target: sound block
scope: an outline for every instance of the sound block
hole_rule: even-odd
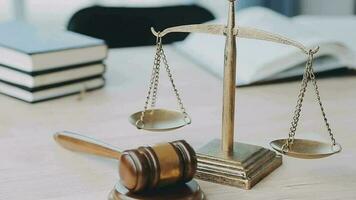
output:
[[[109,200],[204,200],[205,196],[200,187],[198,183],[194,179],[188,183],[176,185],[174,186],[166,187],[156,190],[149,191],[141,193],[133,193],[129,192],[126,188],[119,183],[117,183],[112,191],[109,196]]]

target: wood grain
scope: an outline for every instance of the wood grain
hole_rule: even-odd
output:
[[[172,49],[167,47],[166,52],[176,78],[176,83],[181,92],[182,98],[193,120],[192,125],[164,134],[150,133],[138,130],[127,121],[129,115],[142,109],[149,79],[154,48],[128,48],[111,51],[107,63],[107,87],[102,90],[88,94],[82,102],[73,97],[32,105],[0,95],[1,108],[0,121],[0,200],[24,199],[29,200],[105,200],[118,179],[117,162],[92,156],[72,153],[58,146],[53,139],[53,134],[58,131],[66,130],[83,133],[124,149],[128,149],[147,144],[184,139],[198,149],[221,134],[222,84],[220,80],[188,61]],[[356,156],[356,130],[355,126],[356,112],[356,77],[350,77],[324,79],[319,81],[322,96],[331,125],[334,130],[337,141],[343,145],[343,152],[333,157],[314,161],[284,158],[284,164],[250,191],[199,181],[208,199],[244,200],[265,199],[316,199],[320,200],[339,199],[356,199],[356,166],[353,161]],[[278,84],[238,88],[235,128],[235,141],[249,143],[268,147],[268,143],[273,139],[283,138],[287,135],[299,88],[299,81]],[[307,93],[300,129],[296,136],[329,141],[319,110],[312,93]],[[157,106],[176,108],[175,98],[172,94],[167,80],[163,78]]]
[[[78,134],[66,131],[55,133],[54,138],[58,144],[69,150],[76,152],[80,152],[95,155],[114,159],[119,160],[121,156],[122,152],[122,150],[120,150],[108,144],[103,143],[94,139]]]

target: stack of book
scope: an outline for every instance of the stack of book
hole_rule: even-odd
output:
[[[103,61],[107,56],[107,47],[104,41],[68,31],[57,31],[53,32],[39,29],[29,24],[21,22],[7,22],[0,25],[0,92],[6,95],[32,103],[43,101],[78,93],[84,90],[89,91],[101,88],[105,85],[104,75],[105,69]]]

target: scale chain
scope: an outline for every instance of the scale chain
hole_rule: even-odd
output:
[[[160,51],[161,47],[162,49],[161,43],[161,39],[157,37],[156,48],[156,52],[154,60],[154,64],[150,81],[150,84],[148,92],[145,103],[144,109],[141,113],[140,120],[136,122],[136,126],[140,128],[142,128],[145,114],[146,110],[147,111],[150,100],[151,100],[151,106],[155,106],[156,99],[158,86],[158,79],[161,60]],[[154,98],[151,98],[151,96],[154,97]],[[157,87],[156,85],[157,83]],[[140,125],[141,123],[141,127]]]
[[[154,108],[156,104],[158,91],[161,64],[163,59],[163,62],[174,92],[179,105],[179,107],[181,111],[185,118],[186,123],[189,124],[191,123],[191,119],[186,111],[186,110],[181,99],[176,86],[174,82],[173,76],[170,69],[164,50],[163,51],[162,38],[158,34],[156,42],[156,53],[154,61],[154,64],[150,81],[150,84],[148,92],[145,103],[144,109],[141,113],[140,120],[136,121],[136,126],[142,129],[144,125],[143,121],[144,122],[145,113],[148,109],[148,106],[150,102],[151,104],[151,108]]]
[[[188,125],[189,124],[191,123],[191,120],[183,104],[182,100],[180,96],[177,88],[174,82],[173,76],[171,72],[170,67],[168,63],[166,55],[163,49],[164,48],[161,48],[161,52],[164,65],[170,81],[174,92],[176,97],[181,111],[184,115],[185,119]]]
[[[160,74],[161,56],[161,52],[160,54],[162,47],[162,38],[158,38],[158,42],[157,53],[158,51],[155,61],[155,67],[154,65],[155,71],[155,76],[153,89],[152,96],[151,104],[151,108],[154,108],[156,104],[157,98],[158,89],[159,83]]]
[[[287,147],[293,143],[294,139],[294,138],[298,124],[300,118],[300,114],[301,112],[304,99],[308,84],[308,69],[310,65],[310,60],[308,60],[303,77],[300,92],[298,98],[297,105],[294,112],[293,121],[292,121],[290,130],[289,137],[287,141]]]
[[[294,141],[296,132],[300,117],[300,114],[302,110],[302,106],[309,81],[312,81],[316,95],[318,103],[320,107],[327,130],[331,139],[332,145],[334,146],[336,145],[336,141],[329,124],[323,104],[321,100],[320,92],[319,89],[313,68],[313,66],[314,54],[318,51],[316,50],[310,50],[308,54],[308,59],[302,81],[300,93],[299,92],[298,98],[297,105],[294,112],[293,121],[292,120],[289,136],[282,148],[283,151],[285,151],[285,148],[290,148]]]
[[[314,71],[312,67],[310,67],[309,70],[310,77],[312,81],[315,91],[318,103],[319,103],[320,108],[323,118],[324,121],[328,132],[332,143],[334,147],[336,144],[336,140],[331,129],[330,125],[326,116],[326,113],[323,104],[321,100],[321,98],[318,85],[317,86],[317,82]]]

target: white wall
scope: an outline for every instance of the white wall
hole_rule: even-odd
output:
[[[355,4],[355,0],[301,0],[301,14],[316,15],[343,15],[354,14],[356,5]],[[225,16],[227,8],[227,0],[197,0],[198,3],[205,6],[213,11],[218,16]],[[244,0],[245,2],[252,0]],[[277,1],[283,1],[281,0],[274,0]]]
[[[207,8],[213,12],[215,16],[220,17],[225,17],[228,9],[227,4],[228,6],[228,4],[227,0],[196,0],[197,3]]]
[[[301,0],[301,14],[314,15],[343,15],[354,14],[355,8],[355,0]]]
[[[10,1],[6,0],[0,0],[0,22],[3,21],[9,20],[14,17],[14,16],[13,9],[14,11],[13,5]]]

